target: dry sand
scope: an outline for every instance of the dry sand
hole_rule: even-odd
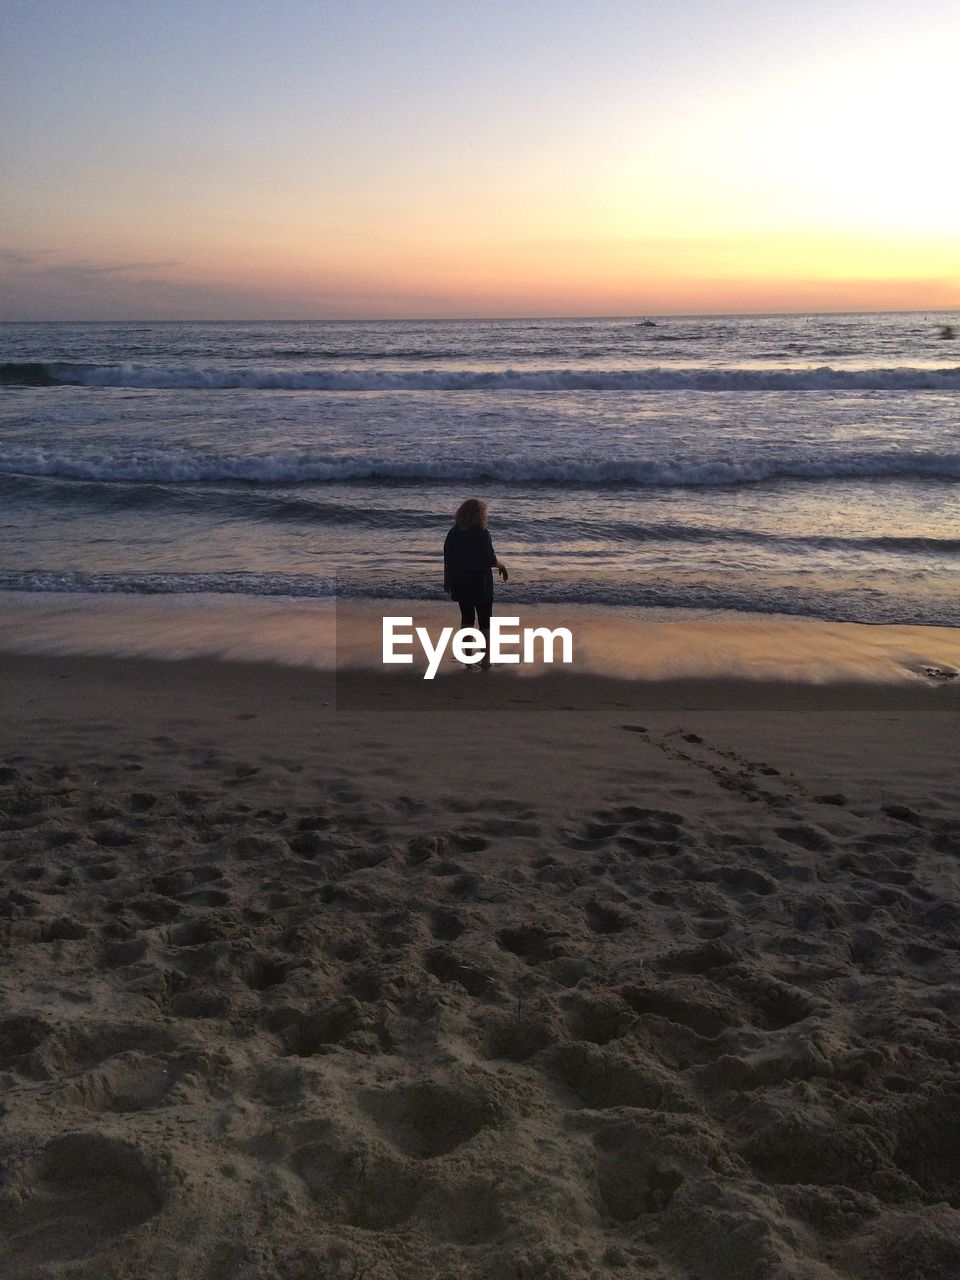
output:
[[[886,686],[709,681],[630,683],[567,675],[534,680],[462,674],[435,683],[357,673],[333,688],[330,675],[264,665],[19,656],[0,658],[0,999],[1,1160],[0,1275],[9,1280],[54,1276],[88,1280],[454,1280],[585,1280],[606,1275],[666,1280],[947,1280],[960,1274],[960,808],[957,792],[959,684]]]

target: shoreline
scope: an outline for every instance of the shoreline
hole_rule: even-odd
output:
[[[544,605],[527,608],[500,601],[497,616],[519,618],[521,626],[569,627],[574,637],[574,665],[560,668],[565,676],[593,676],[649,683],[682,679],[720,679],[780,683],[950,684],[960,668],[960,628],[887,624],[839,623],[787,615]],[[434,633],[459,622],[450,602],[395,599],[345,601],[233,596],[121,596],[0,593],[0,653],[168,660],[212,660],[259,663],[319,671],[366,669],[382,674],[381,629],[383,616],[408,616]],[[525,668],[500,667],[493,674],[497,679],[544,678],[543,662]],[[457,668],[448,651],[437,677],[449,677]],[[413,670],[422,673],[426,662],[419,652]]]

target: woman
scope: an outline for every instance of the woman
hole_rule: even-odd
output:
[[[461,628],[477,627],[484,635],[485,649],[480,665],[484,670],[489,668],[489,631],[493,602],[493,568],[497,569],[504,583],[508,578],[507,569],[496,557],[487,524],[487,504],[475,498],[463,502],[456,513],[454,525],[447,534],[444,545],[444,588],[461,607]]]

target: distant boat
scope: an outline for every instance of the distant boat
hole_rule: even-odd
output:
[[[638,323],[638,327],[657,327],[656,322],[650,319],[645,319]]]
[[[940,339],[945,340],[951,340],[956,339],[958,333],[954,325],[945,325],[941,327],[939,335]]]

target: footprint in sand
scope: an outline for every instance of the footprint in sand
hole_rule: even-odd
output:
[[[34,1267],[45,1270],[51,1261],[67,1262],[84,1258],[106,1243],[155,1216],[168,1201],[170,1176],[166,1162],[129,1142],[96,1133],[74,1133],[54,1139],[15,1177],[24,1194],[0,1212],[0,1224],[5,1242],[0,1248],[8,1265],[25,1274]]]
[[[762,1030],[781,1030],[801,1021],[816,1012],[817,1004],[803,992],[797,988],[758,971],[725,975],[724,986],[744,1003],[748,1020]]]
[[[390,1155],[351,1142],[347,1136],[332,1133],[328,1136],[305,1144],[292,1154],[290,1164],[311,1197],[322,1210],[326,1218],[366,1231],[386,1231],[399,1229],[411,1218],[423,1193],[425,1178],[419,1173],[410,1174],[404,1162]]]
[[[546,1073],[547,1077],[573,1095],[573,1105],[598,1110],[608,1110],[621,1107],[640,1108],[645,1110],[687,1112],[693,1108],[663,1069],[653,1062],[638,1061],[614,1050],[580,1041],[552,1046],[537,1058],[537,1066]]]
[[[561,1038],[562,1032],[558,1021],[553,1016],[533,1013],[520,1007],[513,1015],[496,1014],[479,1022],[480,1036],[480,1052],[487,1060],[501,1060],[518,1063],[525,1062],[553,1044]]]
[[[473,833],[458,833],[448,835],[447,842],[450,848],[461,853],[477,853],[482,852],[489,848],[489,842],[484,836]]]
[[[636,1015],[616,992],[602,995],[568,997],[567,1010],[567,1028],[572,1039],[587,1041],[596,1045],[605,1045],[626,1035],[636,1022]]]
[[[444,1155],[461,1147],[484,1129],[498,1125],[502,1118],[502,1110],[488,1089],[468,1081],[430,1080],[363,1092],[359,1098],[360,1108],[374,1120],[385,1137],[403,1154],[422,1160]]]
[[[658,986],[645,987],[633,986],[624,988],[621,993],[628,1006],[639,1016],[650,1014],[690,1029],[703,1038],[712,1039],[740,1021],[731,1005],[705,999],[698,994],[675,991]]]
[[[255,953],[246,957],[241,968],[241,977],[250,989],[259,992],[271,990],[283,984],[292,970],[298,966],[291,960],[262,953]]]
[[[525,960],[528,965],[537,965],[563,955],[565,951],[564,944],[559,940],[568,936],[565,930],[550,930],[536,925],[522,925],[514,927],[502,929],[496,934],[497,941],[501,948]]]
[[[584,912],[587,924],[591,931],[598,934],[615,934],[620,933],[629,928],[635,923],[634,918],[627,912],[615,906],[592,900],[585,905]]]
[[[624,1223],[668,1210],[688,1176],[702,1177],[705,1172],[730,1168],[731,1162],[725,1158],[717,1142],[695,1123],[678,1116],[656,1114],[642,1119],[605,1122],[593,1138],[597,1156],[596,1181],[601,1200],[609,1215],[617,1222]]]
[[[496,995],[498,989],[496,981],[491,975],[476,967],[461,960],[455,952],[444,948],[436,948],[426,954],[425,967],[443,984],[457,983],[470,995],[476,998],[490,998]]]
[[[462,936],[468,927],[462,916],[454,911],[441,909],[433,912],[430,919],[430,930],[433,937],[439,941],[452,941]]]
[[[356,1000],[350,997],[342,997],[309,1010],[286,1008],[272,1010],[264,1017],[264,1025],[278,1036],[288,1055],[304,1058],[325,1054],[342,1045],[369,1050],[372,1046],[370,1013]]]
[[[149,1110],[163,1104],[171,1090],[177,1083],[182,1070],[173,1058],[160,1058],[132,1050],[107,1061],[80,1078],[71,1081],[64,1095],[75,1105],[97,1113],[112,1112],[124,1114]]]
[[[50,1027],[42,1018],[29,1014],[19,1014],[0,1019],[0,1070],[15,1070],[21,1067],[30,1068],[32,1057],[52,1032]]]
[[[626,805],[596,811],[583,823],[578,832],[569,836],[565,842],[568,847],[585,850],[596,849],[614,838],[624,847],[634,846],[645,851],[652,844],[672,844],[683,840],[686,836],[682,829],[683,817],[676,812]]]
[[[775,832],[781,839],[812,852],[825,852],[833,849],[833,842],[825,833],[811,826],[776,827]]]

